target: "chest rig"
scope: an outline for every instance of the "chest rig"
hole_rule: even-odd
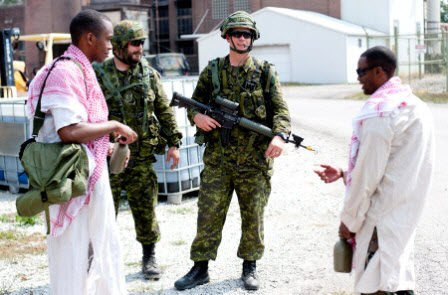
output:
[[[216,104],[217,98],[222,97],[232,100],[236,104],[232,111],[237,114],[248,119],[255,120],[262,124],[272,127],[272,104],[270,88],[273,75],[272,69],[266,61],[261,61],[253,57],[252,58],[254,66],[250,67],[245,75],[246,79],[242,81],[239,76],[231,78],[225,66],[226,58],[217,58],[209,62],[209,75],[211,79],[213,87],[211,102],[215,107],[222,107],[222,104]],[[221,129],[221,143],[225,146],[229,141],[232,125],[227,127],[224,123]],[[238,84],[238,89],[235,89],[235,84]]]
[[[146,64],[146,60],[142,59],[140,63],[123,79],[120,79],[121,74],[118,73],[113,63],[113,59],[107,61],[111,63],[99,69],[103,84],[106,91],[105,97],[110,109],[109,111],[111,119],[115,119],[122,122],[127,125],[136,127],[141,130],[140,136],[147,137],[149,121],[153,119],[150,117],[149,110],[152,109],[149,104],[153,102],[145,98],[145,96],[151,88],[154,81],[154,71]],[[134,103],[129,103],[126,98],[127,92],[137,89],[141,89],[142,97],[134,97]],[[116,79],[111,79],[110,75],[104,71],[110,71]]]

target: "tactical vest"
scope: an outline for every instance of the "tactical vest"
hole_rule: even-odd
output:
[[[247,74],[247,78],[243,86],[247,91],[240,92],[240,99],[235,101],[240,102],[240,115],[241,115],[249,119],[253,119],[272,127],[271,98],[270,87],[274,72],[267,61],[262,61],[256,58],[252,57],[255,67],[254,69],[250,69]],[[232,94],[233,90],[228,88],[227,74],[224,66],[225,58],[217,58],[209,62],[209,76],[211,76],[213,87],[212,98],[214,99],[218,95],[228,97]],[[222,82],[219,78],[219,72],[221,68],[222,74]]]
[[[215,98],[219,95],[225,98],[235,101],[239,103],[239,115],[251,120],[255,121],[272,128],[273,124],[272,102],[270,88],[274,74],[273,69],[267,61],[262,61],[256,58],[252,57],[255,67],[248,71],[246,80],[242,86],[245,90],[237,93],[229,87],[228,74],[224,66],[226,57],[216,59],[209,61],[208,67],[213,87],[211,103],[214,104]],[[205,135],[198,127],[195,142],[201,144],[208,141],[206,132]],[[222,82],[220,79],[219,72],[221,71]]]
[[[112,80],[108,73],[105,72],[105,68],[111,66],[114,74],[118,79],[118,74],[112,59],[105,62],[103,66],[97,68],[102,84],[105,89],[105,96],[109,109],[109,116],[110,120],[117,120],[129,126],[137,132],[139,139],[137,143],[138,149],[142,156],[148,156],[155,153],[164,153],[165,148],[167,141],[164,137],[160,136],[161,127],[157,119],[154,115],[154,104],[156,96],[153,89],[155,88],[155,71],[150,67],[145,59],[141,59],[140,63],[137,64],[138,70],[138,77],[130,76],[130,83],[116,79]]]

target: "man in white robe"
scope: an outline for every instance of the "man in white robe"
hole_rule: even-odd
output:
[[[396,65],[396,56],[386,47],[377,46],[367,50],[361,56],[358,62],[358,78],[365,94],[371,95],[353,121],[353,134],[350,149],[348,171],[321,164],[324,169],[316,172],[327,184],[343,177],[346,188],[346,194],[342,211],[339,235],[343,238],[353,240],[354,251],[353,264],[355,276],[355,294],[414,294],[415,282],[413,257],[415,232],[428,194],[433,173],[434,157],[434,131],[431,113],[425,103],[415,96],[407,85],[402,85],[400,79],[394,76]]]
[[[121,251],[106,163],[109,143],[109,134],[114,132],[125,137],[122,142],[127,144],[135,141],[137,134],[127,126],[115,121],[107,121],[108,114],[107,105],[96,79],[91,63],[95,61],[103,61],[111,50],[112,24],[107,17],[96,11],[84,10],[74,17],[70,25],[70,31],[73,43],[62,56],[66,58],[55,62],[39,71],[30,86],[27,105],[27,112],[31,120],[36,109],[42,87],[41,111],[45,113],[45,119],[37,138],[37,142],[49,142],[82,143],[89,157],[89,182],[87,195],[74,198],[62,205],[50,205],[50,233],[47,238],[51,293],[59,295],[126,294]]]

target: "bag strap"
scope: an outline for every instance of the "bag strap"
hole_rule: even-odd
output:
[[[60,56],[54,61],[47,74],[41,87],[41,88],[37,105],[33,120],[33,128],[32,137],[37,137],[39,131],[43,125],[45,117],[45,112],[44,114],[41,110],[41,100],[46,83],[49,76],[51,72],[55,67],[57,62],[63,60],[72,60],[81,70],[82,72],[82,66],[76,61],[70,57],[66,56]]]
[[[220,92],[219,70],[219,58],[217,58],[215,59],[210,61],[211,73],[213,88],[213,97],[216,97]]]

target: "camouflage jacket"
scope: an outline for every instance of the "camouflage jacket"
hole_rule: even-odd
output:
[[[218,82],[213,80],[213,61],[201,72],[198,83],[193,94],[193,99],[205,104],[212,103],[214,98],[218,95],[240,104],[238,114],[248,119],[255,121],[272,128],[274,133],[290,133],[290,120],[288,108],[282,95],[278,76],[272,64],[250,57],[242,67],[231,67],[228,56],[217,59],[219,82],[218,88],[212,84]],[[272,168],[272,161],[265,158],[264,153],[272,139],[238,126],[234,126],[231,132],[230,143],[224,147],[220,147],[220,128],[207,132],[199,130],[197,136],[205,135],[207,146],[204,163],[215,164],[226,162],[242,167]],[[192,125],[194,116],[200,111],[196,109],[189,109],[188,114],[189,119]]]
[[[113,57],[100,64],[94,64],[94,68],[100,85],[105,96],[109,109],[109,119],[121,122],[129,126],[136,131],[139,137],[136,145],[131,145],[131,151],[135,147],[142,156],[150,156],[156,153],[163,153],[166,145],[171,146],[178,146],[183,135],[178,131],[175,116],[170,106],[162,85],[159,74],[148,65],[147,61],[143,59],[136,65],[125,72],[118,71],[115,66]]]

